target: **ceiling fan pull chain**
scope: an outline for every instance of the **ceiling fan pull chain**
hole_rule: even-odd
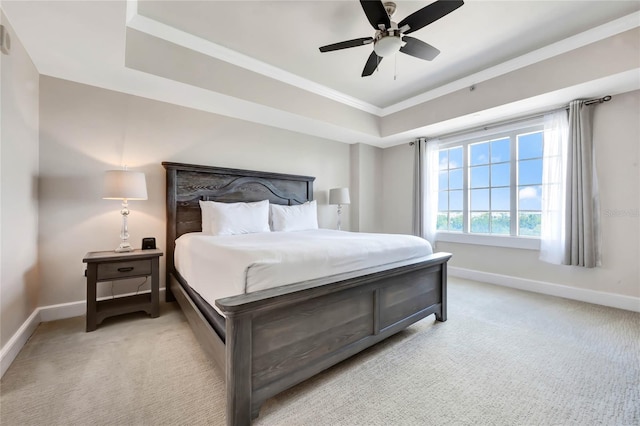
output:
[[[394,81],[398,80],[397,79],[397,55],[394,55]]]

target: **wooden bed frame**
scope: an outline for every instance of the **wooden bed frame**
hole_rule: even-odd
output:
[[[256,201],[267,199],[272,203],[288,205],[299,204],[313,199],[313,177],[300,176],[164,162],[167,181],[167,301],[177,300],[202,347],[225,373],[227,397],[227,425],[249,425],[264,401],[432,314],[440,321],[446,321],[447,262],[451,253],[435,253],[419,263],[408,262],[390,269],[380,267],[313,280],[217,300],[216,305],[226,316],[226,337],[219,336],[184,288],[187,284],[174,267],[174,241],[183,233],[201,231],[200,198],[225,202]]]

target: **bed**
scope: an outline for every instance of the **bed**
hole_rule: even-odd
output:
[[[357,270],[218,299],[213,307],[200,296],[179,273],[174,262],[175,242],[181,236],[202,231],[200,200],[207,200],[230,203],[267,200],[271,203],[288,206],[302,204],[313,199],[313,177],[164,162],[166,171],[167,235],[167,301],[178,301],[197,339],[207,354],[225,373],[227,400],[227,425],[249,425],[258,415],[262,403],[271,397],[303,381],[432,314],[441,322],[447,319],[446,294],[448,253],[434,253],[425,257]],[[212,272],[211,281],[215,282],[216,274]]]

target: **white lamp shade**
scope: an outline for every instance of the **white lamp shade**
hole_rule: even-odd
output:
[[[103,199],[116,199],[139,200],[147,200],[147,192],[145,175],[141,172],[135,172],[123,170],[111,170],[105,172],[104,178],[103,195]]]
[[[329,198],[329,204],[350,204],[349,189],[347,188],[336,188],[330,189]]]

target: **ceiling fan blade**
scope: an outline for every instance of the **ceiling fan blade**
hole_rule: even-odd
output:
[[[373,42],[373,37],[367,37],[365,38],[360,38],[341,42],[324,46],[319,48],[320,52],[326,52],[365,45]]]
[[[430,61],[439,55],[440,51],[436,48],[418,39],[409,36],[405,36],[402,40],[407,43],[402,47],[400,48],[400,52],[425,60]]]
[[[382,57],[379,57],[375,52],[372,52],[367,61],[364,68],[362,73],[362,77],[369,76],[376,70],[378,66],[382,59]]]
[[[403,28],[406,24],[410,29],[402,31],[405,35],[420,29],[429,24],[445,16],[463,5],[465,1],[459,0],[439,0],[415,12],[404,19],[398,24],[398,28]]]
[[[370,22],[374,29],[379,30],[379,25],[383,24],[385,29],[390,28],[391,24],[390,19],[383,4],[381,0],[360,0],[360,2],[365,14]]]

